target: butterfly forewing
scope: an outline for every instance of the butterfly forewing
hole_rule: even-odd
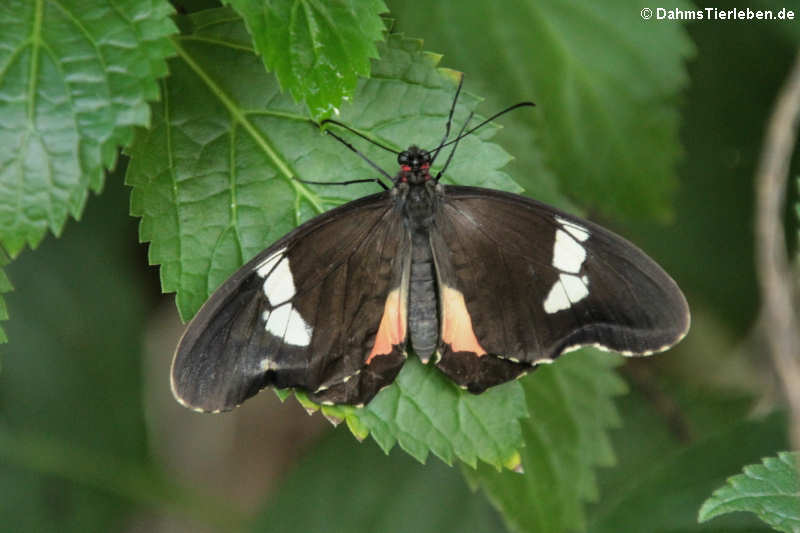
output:
[[[674,281],[651,259],[629,242],[607,230],[530,199],[498,191],[467,187],[446,187],[430,236],[437,267],[442,317],[438,367],[460,385],[477,392],[520,375],[538,363],[549,362],[562,353],[584,345],[593,345],[631,355],[663,351],[680,340],[690,327],[687,303]]]
[[[173,363],[172,384],[175,395],[183,404],[201,411],[218,411],[231,409],[266,386],[303,389],[317,402],[363,404],[394,379],[405,359],[408,262],[401,258],[410,256],[410,242],[399,211],[387,192],[354,201],[307,222],[247,263],[214,293],[189,325],[177,349]]]

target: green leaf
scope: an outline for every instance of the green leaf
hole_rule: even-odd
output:
[[[406,363],[394,385],[381,393],[363,409],[343,408],[347,417],[355,415],[387,454],[396,442],[407,452],[421,462],[425,462],[430,450],[449,465],[457,459],[475,468],[479,459],[498,468],[502,465],[512,469],[520,463],[518,449],[523,445],[519,420],[527,415],[523,388],[515,382],[492,388],[480,395],[465,393],[439,372],[424,366],[413,356]]]
[[[543,162],[564,182],[570,195],[608,214],[664,218],[669,212],[679,156],[677,95],[687,84],[685,62],[694,49],[682,24],[641,19],[641,5],[625,0],[605,2],[538,0],[510,3],[467,0],[460,2],[424,2],[417,0],[395,0],[389,3],[401,29],[414,28],[430,29],[424,36],[427,45],[443,52],[455,65],[459,65],[485,94],[496,95],[492,102],[499,107],[523,100],[534,100],[538,108],[521,114],[535,131],[516,136],[528,143],[527,149],[512,150],[531,168],[541,168]],[[541,172],[515,176],[526,189],[538,190]],[[686,2],[666,2],[659,7],[690,7]],[[545,152],[532,149],[534,142]]]
[[[309,187],[292,178],[336,181],[376,175],[373,169],[317,128],[301,107],[281,92],[276,80],[265,71],[250,46],[245,26],[230,10],[220,9],[180,19],[185,34],[177,40],[178,58],[170,63],[171,78],[164,82],[162,102],[154,111],[154,127],[140,133],[132,149],[127,181],[133,188],[130,212],[141,217],[140,238],[150,242],[150,262],[160,264],[163,290],[177,292],[177,305],[183,318],[191,317],[214,289],[240,265],[301,222],[319,212],[376,190],[376,186]],[[386,451],[396,442],[422,461],[430,450],[450,464],[456,457],[471,465],[481,459],[497,467],[515,464],[515,450],[522,445],[517,419],[526,415],[518,383],[476,397],[455,388],[432,369],[409,360],[395,385],[383,391],[365,410],[325,407],[322,412],[334,419],[345,419],[356,436],[363,439],[370,431]],[[455,90],[455,73],[437,68],[439,57],[422,51],[420,42],[393,35],[380,47],[381,59],[373,64],[373,79],[360,81],[353,102],[342,108],[340,118],[365,134],[399,150],[413,142],[428,147],[440,140]],[[509,159],[507,152],[484,140],[494,133],[489,127],[479,135],[464,139],[445,179],[515,191],[520,188],[500,169]],[[359,146],[369,158],[391,169],[395,157],[362,141]],[[478,100],[466,94],[456,112],[456,120],[464,120]]]
[[[777,530],[789,533],[800,533],[800,476],[797,471],[800,466],[800,453],[780,452],[777,457],[763,458],[762,463],[745,466],[742,474],[736,475],[728,479],[726,485],[718,489],[705,501],[700,509],[698,517],[699,522],[704,522],[722,514],[739,511],[754,512],[759,518]]]
[[[256,52],[261,55],[267,68],[275,74],[284,90],[288,90],[297,101],[305,101],[315,120],[328,116],[346,100],[352,99],[359,77],[370,76],[370,59],[379,57],[375,42],[382,40],[384,27],[380,14],[389,11],[382,0],[348,0],[336,2],[321,0],[224,0],[235,8],[243,18],[252,37]]]
[[[470,492],[457,472],[439,463],[422,466],[402,454],[395,452],[386,457],[374,444],[367,442],[354,447],[343,432],[337,431],[322,440],[287,477],[267,506],[254,522],[252,532],[353,533],[399,532],[438,533],[445,531],[471,531],[483,533],[502,533],[504,529],[496,513],[480,495]]]
[[[147,125],[149,118],[148,101],[158,98],[156,79],[166,74],[165,58],[172,50],[167,36],[175,31],[169,17],[172,10],[167,0],[131,1],[110,3],[105,0],[63,0],[58,2],[6,0],[0,8],[0,173],[0,242],[14,258],[26,244],[36,247],[48,229],[59,235],[68,216],[80,217],[90,188],[97,193],[103,185],[104,169],[114,165],[118,146],[130,143],[134,125]]]
[[[153,128],[141,130],[130,152],[132,159],[125,179],[133,187],[131,213],[142,217],[140,239],[150,242],[150,262],[162,265],[161,276],[164,291],[177,291],[177,306],[184,320],[192,316],[209,295],[235,269],[299,223],[331,207],[375,191],[375,185],[341,187],[307,186],[294,179],[341,181],[355,177],[374,177],[376,172],[328,136],[322,135],[300,106],[283,94],[273,76],[266,74],[249,45],[249,37],[242,22],[227,9],[206,11],[181,20],[185,34],[175,41],[180,57],[170,63],[171,78],[164,82],[162,101],[153,111]],[[373,66],[376,79],[361,80],[355,102],[342,109],[341,120],[393,147],[407,147],[412,141],[428,147],[439,140],[455,88],[453,74],[436,68],[439,57],[421,51],[419,42],[392,36],[382,50],[383,59]],[[447,177],[457,174],[459,183],[478,184],[509,190],[519,190],[515,183],[499,170],[510,158],[500,147],[483,141],[494,132],[488,127],[481,136],[465,139]],[[364,142],[359,147],[369,157],[383,166],[395,165],[394,157]],[[462,120],[477,101],[467,95],[456,116]]]
[[[764,530],[755,519],[749,521],[747,516],[723,517],[710,524],[697,524],[697,510],[713,489],[721,484],[730,472],[780,446],[786,446],[786,422],[782,416],[774,415],[757,420],[743,420],[732,413],[719,412],[721,416],[711,423],[724,427],[677,447],[673,445],[666,446],[657,437],[662,431],[652,438],[654,446],[647,447],[637,463],[624,465],[627,475],[614,487],[605,487],[603,501],[593,508],[588,530],[594,533],[612,533],[648,531],[693,533],[716,531],[751,533]],[[622,428],[620,438],[627,441],[634,428]],[[642,437],[633,433],[634,442],[642,442]],[[619,454],[623,462],[627,460],[621,448]],[[663,416],[651,411],[650,418]]]
[[[464,470],[467,480],[485,491],[492,502],[502,513],[511,531],[564,531],[585,528],[584,502],[598,497],[594,468],[613,465],[614,457],[607,433],[607,429],[620,423],[612,399],[627,389],[614,370],[621,358],[589,349],[563,356],[555,364],[541,368],[523,380],[529,417],[521,423],[525,445],[522,451],[523,476],[494,472],[482,465],[476,472]]]
[[[730,429],[733,424],[747,417],[753,407],[753,400],[740,392],[720,391],[706,384],[696,387],[683,378],[673,383],[667,378],[665,369],[675,365],[678,353],[668,352],[653,360],[631,360],[624,369],[626,375],[635,378],[630,392],[616,401],[624,426],[610,431],[612,447],[618,460],[614,467],[598,471],[601,500],[588,507],[589,531],[593,531],[593,522],[613,508],[619,498],[624,498],[643,474],[653,468],[655,463],[684,449],[692,443],[712,437]],[[669,515],[670,519],[694,522],[699,502],[685,501],[683,506],[672,505]],[[627,509],[628,516],[637,514],[645,518],[652,513],[652,509],[637,510]],[[709,482],[698,475],[693,482],[699,484]],[[613,530],[613,522],[607,530]],[[710,476],[712,481],[720,478]],[[693,330],[694,336],[700,332]]]

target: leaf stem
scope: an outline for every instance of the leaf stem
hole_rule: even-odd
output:
[[[35,12],[31,37],[32,51],[30,65],[28,89],[28,117],[29,123],[33,124],[36,122],[34,118],[37,87],[40,51],[42,44],[41,40],[43,1],[37,0],[35,7]]]
[[[279,171],[292,186],[297,194],[302,196],[311,204],[315,211],[322,214],[325,210],[316,194],[294,178],[295,174],[285,161],[280,157],[275,149],[248,118],[246,114],[181,46],[178,39],[173,38],[173,43],[178,54],[206,85],[225,107],[236,122],[240,124],[256,143],[268,156]]]
[[[790,74],[779,94],[768,123],[764,144],[756,175],[756,266],[762,298],[760,324],[764,327],[771,357],[791,410],[791,435],[795,449],[800,449],[800,323],[794,303],[793,279],[786,249],[784,229],[782,223],[791,158],[796,141],[798,120],[800,120],[800,54],[799,52]]]

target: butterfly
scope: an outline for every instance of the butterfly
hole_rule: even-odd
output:
[[[411,348],[424,364],[432,364],[463,389],[476,393],[516,378],[578,347],[592,346],[629,355],[647,355],[668,349],[688,333],[690,310],[680,289],[664,270],[633,244],[605,228],[524,196],[489,189],[439,183],[460,139],[502,114],[528,102],[508,108],[465,133],[468,118],[455,140],[447,141],[460,87],[459,83],[441,144],[429,151],[413,145],[398,154],[399,171],[392,177],[337,134],[328,132],[392,181],[389,188],[378,178],[346,182],[376,181],[386,190],[350,202],[309,220],[251,259],[217,289],[190,322],[176,350],[171,371],[172,391],[179,402],[198,411],[217,412],[232,409],[265,387],[300,389],[317,403],[363,405],[396,379]],[[441,149],[455,143],[443,170],[432,176],[431,168]]]

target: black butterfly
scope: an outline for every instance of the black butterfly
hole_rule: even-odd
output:
[[[667,349],[685,337],[691,320],[686,300],[675,282],[636,246],[604,228],[528,198],[496,190],[439,184],[443,170],[433,177],[429,168],[443,147],[456,142],[480,125],[447,143],[457,92],[442,142],[432,152],[413,146],[398,155],[400,171],[391,179],[394,185],[383,192],[355,200],[308,221],[253,258],[218,288],[192,320],[178,346],[172,366],[172,389],[179,402],[198,411],[229,411],[266,386],[303,389],[312,400],[324,404],[365,404],[395,379],[405,361],[410,346],[425,364],[430,360],[455,383],[475,393],[516,378],[565,352],[588,345],[632,355],[647,355]],[[328,131],[362,157],[352,145]]]

